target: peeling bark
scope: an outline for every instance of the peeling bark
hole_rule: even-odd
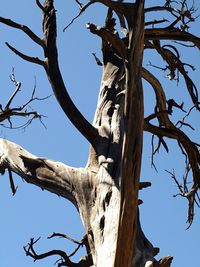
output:
[[[157,136],[163,141],[163,137],[176,139],[189,160],[193,174],[193,186],[189,192],[186,185],[186,192],[181,192],[194,206],[195,196],[200,185],[199,168],[199,152],[197,146],[179,129],[170,120],[164,90],[158,80],[152,74],[142,67],[143,51],[144,47],[157,50],[170,65],[173,56],[180,65],[179,57],[166,48],[161,52],[164,47],[156,46],[156,42],[162,40],[192,41],[199,49],[200,42],[198,37],[173,27],[174,21],[168,28],[144,29],[144,13],[159,10],[174,11],[171,7],[156,7],[144,10],[144,1],[138,0],[134,3],[123,3],[123,1],[97,0],[90,1],[84,7],[80,2],[76,1],[81,7],[79,15],[94,3],[100,3],[108,7],[108,11],[104,27],[99,27],[91,23],[86,26],[91,32],[101,38],[103,58],[102,67],[102,77],[97,108],[94,118],[93,125],[87,121],[70,98],[59,67],[56,39],[56,12],[52,0],[45,0],[43,5],[37,0],[36,3],[43,13],[43,38],[40,38],[27,27],[11,20],[0,17],[0,22],[24,32],[28,37],[42,48],[44,53],[43,60],[23,54],[10,45],[6,44],[14,53],[27,61],[41,65],[45,70],[55,96],[64,112],[73,124],[83,135],[91,145],[87,166],[83,168],[73,168],[59,162],[35,156],[16,144],[4,139],[0,139],[0,171],[2,175],[7,168],[10,176],[13,171],[26,181],[65,198],[74,204],[80,214],[85,229],[88,246],[86,259],[78,264],[72,263],[66,253],[56,250],[38,256],[33,250],[34,240],[28,245],[32,252],[25,250],[35,259],[57,254],[63,257],[63,266],[128,267],[170,267],[173,258],[169,256],[158,261],[154,258],[159,250],[148,241],[143,232],[140,223],[138,203],[138,190],[150,184],[148,183],[140,184],[140,173],[142,153],[143,129]],[[156,103],[155,112],[144,119],[142,78],[149,82],[155,93]],[[122,38],[115,28],[114,12],[126,37]],[[190,91],[194,104],[198,106],[198,94],[193,95],[190,82]],[[150,121],[156,118],[159,126],[152,125]],[[164,52],[168,52],[167,58]],[[155,24],[162,22],[158,20]]]

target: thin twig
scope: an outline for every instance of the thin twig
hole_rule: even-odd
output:
[[[80,245],[82,243],[76,240],[77,239],[72,238],[69,236],[65,234],[59,233],[55,233],[55,232],[50,236],[47,238],[50,239],[56,237],[64,238],[69,240],[76,244]]]
[[[21,83],[20,82],[16,82],[15,80],[13,81],[16,86],[16,89],[9,99],[5,107],[5,109],[8,109],[10,106],[17,93],[19,92],[21,87]]]
[[[79,0],[75,0],[77,4],[78,4],[80,9],[84,8],[83,7],[83,5]]]
[[[14,196],[17,190],[17,186],[16,188],[13,180],[12,173],[9,167],[8,169],[7,167],[8,171],[10,184],[11,190],[13,194],[13,196]]]

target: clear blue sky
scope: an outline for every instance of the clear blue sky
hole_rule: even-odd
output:
[[[71,243],[65,240],[57,239],[50,241],[45,238],[54,232],[66,233],[80,240],[84,232],[77,212],[69,202],[29,184],[24,183],[20,177],[15,176],[15,184],[19,186],[17,193],[13,198],[9,185],[7,174],[0,178],[0,212],[1,216],[0,223],[0,266],[9,267],[13,266],[32,267],[52,266],[57,258],[51,258],[34,263],[31,258],[25,256],[23,249],[31,237],[43,237],[37,246],[39,253],[50,249],[61,248],[70,253],[73,249]],[[141,219],[144,231],[154,245],[161,248],[159,257],[170,255],[174,256],[173,267],[179,267],[198,266],[199,259],[200,221],[199,210],[196,210],[196,216],[192,227],[186,231],[187,205],[185,199],[172,197],[178,190],[164,169],[171,171],[174,167],[179,178],[183,173],[183,165],[184,159],[174,141],[169,142],[170,153],[168,154],[162,149],[155,159],[159,173],[150,167],[151,145],[150,135],[145,134],[142,174],[142,180],[152,181],[152,188],[141,191],[141,197],[145,203],[141,206]],[[96,105],[101,73],[101,69],[97,66],[91,53],[95,52],[101,58],[100,40],[88,32],[85,26],[87,22],[103,25],[102,15],[105,10],[98,3],[85,13],[63,34],[63,27],[79,12],[74,0],[55,0],[58,20],[58,41],[60,65],[68,90],[74,101],[87,118],[92,121]],[[46,117],[43,121],[48,129],[45,129],[38,121],[34,121],[25,131],[19,130],[7,130],[1,127],[1,137],[9,139],[21,145],[35,155],[57,160],[76,167],[84,166],[87,160],[88,144],[67,119],[53,97],[43,102],[37,102],[31,106]],[[15,101],[16,106],[25,101],[31,94],[34,84],[35,76],[37,83],[37,96],[42,97],[52,94],[51,89],[44,72],[40,67],[24,61],[9,51],[4,42],[8,42],[20,50],[33,56],[42,56],[42,51],[26,37],[23,33],[0,24],[0,88],[1,104],[5,104],[8,98],[15,88],[9,78],[13,66],[15,69],[16,79],[22,82],[22,89]],[[41,14],[34,0],[13,0],[9,1],[2,1],[0,15],[28,25],[37,34],[41,35]],[[176,83],[163,78],[165,73],[156,73],[157,77],[163,82],[168,99],[175,95],[178,103],[188,97],[182,80],[177,88]],[[195,49],[188,50],[182,49],[181,57],[196,66],[196,73],[190,73],[199,87],[200,60],[199,51]],[[146,114],[153,108],[154,104],[152,89],[145,83],[144,88],[146,108]],[[194,140],[199,143],[199,118],[195,115],[191,117],[197,133],[187,130]],[[144,67],[150,58],[153,64],[159,64],[159,58],[149,52],[144,58]],[[200,35],[199,30],[199,20],[192,31]],[[21,122],[17,120],[13,123],[18,126]],[[180,112],[176,111],[175,116],[180,116]],[[185,107],[192,106],[189,101]],[[150,4],[156,1],[146,1]]]

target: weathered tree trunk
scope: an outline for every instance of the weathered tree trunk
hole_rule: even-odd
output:
[[[192,189],[186,197],[190,200],[196,192],[199,185],[199,154],[195,144],[179,129],[170,121],[164,91],[158,80],[146,70],[142,68],[142,63],[144,44],[157,50],[169,62],[173,62],[165,50],[154,41],[158,39],[170,39],[169,29],[159,30],[159,38],[153,29],[146,29],[146,44],[144,36],[144,0],[138,0],[134,3],[125,3],[107,0],[90,1],[83,9],[96,2],[102,3],[108,7],[108,12],[104,28],[100,28],[93,24],[86,25],[90,31],[102,39],[103,71],[97,108],[92,125],[86,120],[74,104],[67,91],[59,68],[56,41],[56,15],[52,0],[46,0],[43,6],[37,1],[43,12],[43,30],[44,36],[42,40],[28,29],[7,19],[1,18],[1,22],[24,31],[31,39],[42,47],[44,51],[44,61],[29,57],[21,53],[9,45],[16,54],[29,61],[42,65],[46,72],[51,85],[58,102],[69,119],[91,144],[87,167],[81,169],[73,168],[61,163],[34,156],[19,146],[4,139],[0,139],[0,172],[4,172],[6,168],[18,174],[28,182],[62,196],[72,202],[78,210],[84,226],[89,246],[87,248],[87,257],[80,262],[78,266],[113,267],[169,267],[173,257],[167,257],[157,262],[154,257],[158,251],[146,238],[141,228],[139,216],[138,197],[142,151],[143,129],[155,134],[160,138],[166,136],[177,140],[186,151],[194,176],[194,184]],[[143,100],[142,77],[152,85],[156,96],[156,112],[144,120],[143,107]],[[178,40],[190,40],[199,47],[199,38],[189,34],[174,29],[172,38]],[[126,32],[124,38],[120,37],[115,25],[114,12],[119,19],[121,28]],[[153,126],[149,121],[153,118],[157,118],[160,126]],[[197,103],[197,96],[192,93],[194,103]],[[70,263],[66,258],[66,266],[76,266]],[[189,87],[191,92],[191,81]]]
[[[125,5],[125,13],[128,24],[128,34],[123,41],[115,33],[111,8],[109,8],[105,31],[109,30],[108,35],[103,30],[99,33],[97,28],[93,25],[89,25],[90,31],[102,37],[103,65],[103,72],[97,108],[92,130],[96,129],[98,133],[98,141],[93,139],[90,156],[86,168],[77,170],[48,160],[35,157],[14,144],[1,139],[2,156],[1,165],[8,168],[22,176],[25,180],[67,198],[77,207],[84,225],[88,239],[93,266],[99,267],[130,266],[141,267],[145,266],[145,262],[153,259],[153,249],[144,236],[139,225],[137,230],[138,199],[139,181],[142,151],[143,119],[143,98],[141,78],[141,69],[144,41],[144,18],[143,13],[144,5],[143,1],[139,1],[135,4]],[[87,126],[85,120],[81,125],[79,112],[74,117],[69,109],[74,104],[69,99],[59,70],[55,40],[55,13],[51,1],[46,1],[44,16],[43,27],[45,38],[45,69],[58,100],[65,113],[72,117],[72,122],[84,133],[83,125]],[[117,46],[119,41],[123,47]],[[136,242],[136,232],[137,234],[137,245]],[[11,152],[15,148],[15,153]],[[110,39],[111,35],[114,39]]]
[[[166,62],[171,76],[175,75],[176,70],[183,75],[187,89],[194,105],[182,121],[187,117],[194,107],[199,110],[198,92],[193,82],[188,75],[180,58],[178,51],[173,45],[161,45],[160,40],[190,41],[199,48],[200,44],[200,39],[184,30],[174,27],[180,21],[187,28],[184,18],[192,19],[193,7],[189,10],[186,1],[180,1],[181,6],[180,10],[171,8],[171,1],[167,1],[163,7],[155,6],[144,10],[144,0],[137,0],[133,3],[126,3],[122,1],[102,0],[91,0],[83,7],[80,2],[76,1],[81,7],[80,15],[91,5],[98,2],[108,7],[108,11],[104,27],[98,27],[93,24],[86,25],[90,31],[102,39],[103,71],[98,102],[93,124],[90,124],[80,112],[70,97],[65,86],[59,66],[56,39],[56,13],[53,0],[45,0],[43,5],[37,0],[35,1],[43,13],[43,38],[38,37],[26,26],[0,16],[0,22],[24,32],[29,38],[43,49],[44,59],[25,55],[7,43],[8,47],[16,54],[27,61],[38,64],[44,68],[56,98],[63,111],[73,124],[91,144],[87,167],[78,169],[70,167],[62,163],[34,156],[21,147],[4,139],[0,139],[0,173],[4,173],[7,168],[9,172],[10,179],[12,182],[12,172],[16,173],[28,182],[59,195],[72,202],[79,212],[86,232],[86,240],[87,256],[78,263],[73,263],[65,252],[56,250],[38,256],[33,248],[34,240],[28,245],[27,254],[35,259],[39,259],[56,254],[63,258],[60,266],[87,267],[92,266],[101,267],[169,267],[173,257],[166,257],[157,262],[154,257],[158,252],[146,238],[141,228],[139,215],[138,200],[138,191],[141,186],[140,182],[140,174],[142,151],[143,129],[159,137],[159,141],[168,150],[163,137],[174,138],[178,143],[182,152],[186,157],[186,169],[190,166],[193,177],[192,187],[188,189],[187,177],[184,177],[183,186],[174,178],[179,187],[181,196],[187,198],[189,203],[188,216],[188,223],[192,223],[194,215],[194,209],[195,197],[200,186],[199,155],[198,145],[190,140],[187,135],[174,125],[169,116],[172,112],[172,104],[171,109],[159,80],[142,67],[143,51],[144,47],[156,50]],[[144,30],[144,12],[158,11],[164,10],[172,15],[174,9],[176,20],[164,28],[148,28]],[[155,92],[156,104],[155,109],[152,114],[145,118],[143,112],[143,102],[142,77],[150,83]],[[14,110],[8,109],[14,95],[1,113],[2,121],[16,114]],[[123,39],[117,30],[116,21],[114,17],[118,18],[121,29],[124,33]],[[164,21],[159,21],[146,22],[146,26],[164,22]],[[175,10],[180,13],[183,19],[177,19]],[[151,119],[157,119],[157,126],[150,123]],[[23,116],[30,115],[23,111]]]

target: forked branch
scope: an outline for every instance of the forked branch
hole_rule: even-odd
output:
[[[70,258],[64,251],[55,249],[41,254],[36,253],[34,246],[39,240],[40,238],[37,239],[31,238],[30,241],[27,246],[24,247],[24,248],[26,255],[32,257],[34,260],[35,261],[47,258],[51,256],[58,256],[61,258],[58,262],[57,260],[57,266],[59,267],[63,266],[74,267],[84,267],[88,266],[89,267],[89,263],[87,266],[86,261],[87,260],[81,260],[80,262],[76,263],[72,262],[70,259]]]
[[[13,93],[10,97],[8,101],[5,105],[1,104],[0,109],[0,122],[2,127],[13,129],[25,129],[34,119],[38,118],[43,125],[42,119],[43,115],[42,115],[36,111],[30,110],[30,104],[35,101],[41,101],[46,99],[50,97],[49,96],[41,98],[35,96],[36,88],[36,84],[35,84],[30,98],[26,102],[22,104],[17,107],[12,107],[12,103],[21,89],[21,82],[18,82],[15,77],[14,70],[13,70],[10,78],[15,87],[15,91]],[[13,126],[12,121],[13,116],[14,117],[29,118],[26,122],[21,125],[17,126]],[[9,122],[9,126],[7,126],[3,123],[7,120]]]

